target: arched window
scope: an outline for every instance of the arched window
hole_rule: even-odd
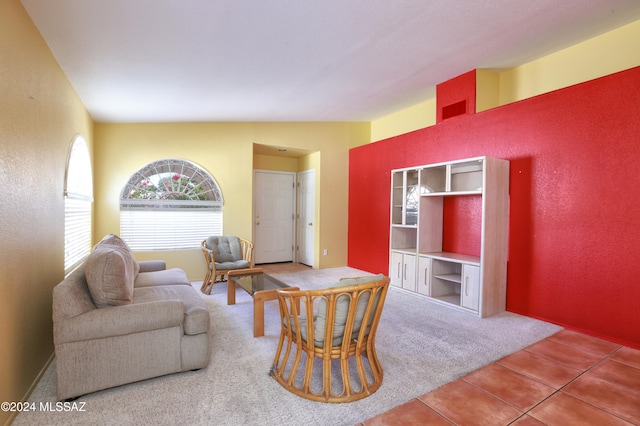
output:
[[[120,204],[120,235],[133,250],[169,250],[198,248],[202,240],[212,235],[222,235],[222,214],[223,198],[217,182],[206,170],[191,162],[179,159],[162,159],[148,164],[133,174],[122,190]]]
[[[71,145],[66,166],[64,188],[65,210],[64,263],[65,275],[69,274],[90,252],[91,246],[93,187],[91,161],[85,139],[80,135],[75,135]]]

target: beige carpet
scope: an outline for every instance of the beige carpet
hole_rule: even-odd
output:
[[[481,320],[471,315],[435,304],[423,298],[393,288],[389,291],[377,337],[378,355],[384,370],[384,380],[380,389],[370,397],[352,403],[332,404],[312,402],[293,395],[282,388],[268,374],[277,344],[279,333],[277,302],[265,303],[265,337],[252,338],[252,300],[243,290],[237,290],[236,305],[226,306],[227,285],[215,284],[211,296],[202,295],[211,312],[211,364],[206,368],[198,371],[175,374],[119,387],[84,396],[75,402],[83,404],[83,412],[60,412],[41,410],[20,413],[13,425],[126,425],[143,424],[166,425],[188,424],[221,425],[353,425],[379,414],[557,332],[560,327],[533,319],[509,313]],[[342,277],[363,275],[362,271],[345,267],[275,275],[289,284],[305,288],[321,288],[332,284]],[[55,360],[34,391],[30,399],[39,409],[40,403],[55,402]],[[192,283],[199,293],[200,283]]]

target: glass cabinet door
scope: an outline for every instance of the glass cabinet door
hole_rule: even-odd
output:
[[[402,171],[392,172],[392,195],[391,193],[392,200],[391,223],[394,225],[401,225],[405,223],[403,218],[404,214],[404,172]]]
[[[418,213],[420,202],[419,175],[419,170],[405,170],[406,180],[405,203],[405,225],[411,225],[416,226],[417,224]]]
[[[419,169],[413,169],[411,170],[402,170],[392,172],[392,208],[391,217],[393,225],[403,225],[416,226],[420,201],[420,192]]]

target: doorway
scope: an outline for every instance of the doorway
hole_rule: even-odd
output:
[[[295,173],[263,170],[254,170],[254,263],[258,264],[263,263],[292,262],[294,255],[294,240],[295,184]]]
[[[298,206],[297,235],[298,240],[297,249],[297,262],[313,267],[314,263],[315,230],[316,226],[315,215],[315,170],[311,169],[297,174],[298,183],[297,184],[297,208]]]

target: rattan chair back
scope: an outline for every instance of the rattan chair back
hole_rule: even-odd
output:
[[[206,268],[206,273],[201,288],[202,293],[207,294],[211,294],[214,283],[226,281],[228,272],[234,269],[217,269],[216,267],[215,252],[206,246],[206,239],[201,242],[201,249],[204,256]],[[242,254],[242,259],[248,261],[249,265],[248,269],[254,268],[253,253],[254,244],[251,241],[238,237]]]
[[[359,400],[374,393],[382,384],[383,372],[375,351],[375,338],[389,284],[389,277],[376,276],[372,282],[370,277],[363,278],[366,282],[353,285],[341,285],[321,290],[277,290],[281,317],[281,334],[270,374],[286,389],[297,395],[314,401],[331,402],[347,402]],[[354,281],[344,281],[340,284],[348,284]]]

